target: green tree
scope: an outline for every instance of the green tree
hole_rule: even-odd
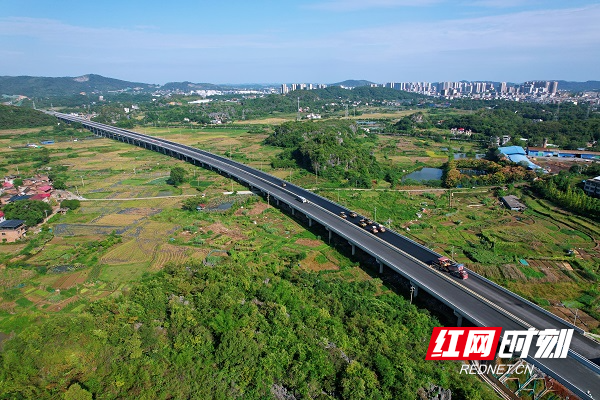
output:
[[[181,167],[177,166],[172,168],[170,172],[169,183],[175,186],[177,186],[185,181],[186,171]]]
[[[94,398],[91,393],[81,387],[78,383],[73,383],[69,388],[63,395],[63,400],[90,400]]]
[[[41,222],[45,217],[47,212],[51,212],[52,210],[51,206],[45,202],[34,200],[19,200],[5,206],[4,211],[6,219],[16,219],[25,220],[26,225],[30,226],[34,226]]]
[[[183,210],[192,211],[196,211],[196,207],[200,204],[202,204],[204,200],[201,196],[193,196],[195,197],[190,197],[185,199],[182,204],[182,208]]]
[[[67,189],[66,184],[63,180],[57,179],[53,181],[53,185],[54,189],[61,190],[65,190]]]
[[[60,204],[61,208],[67,208],[71,210],[74,210],[80,207],[80,201],[76,199],[72,199],[74,200],[63,200]]]

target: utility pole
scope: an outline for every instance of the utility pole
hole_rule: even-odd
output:
[[[300,110],[299,101],[299,97],[297,97],[297,121],[301,120],[300,119]]]
[[[374,220],[376,223],[377,219],[377,209],[375,206],[374,211]]]

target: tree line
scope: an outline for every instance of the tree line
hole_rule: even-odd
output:
[[[562,171],[558,174],[553,176],[548,176],[533,183],[532,188],[534,192],[546,199],[551,201],[570,211],[584,215],[600,221],[600,199],[587,195],[582,188],[582,175],[577,173]],[[588,174],[600,174],[600,164],[596,164],[586,175],[591,178],[595,175]]]

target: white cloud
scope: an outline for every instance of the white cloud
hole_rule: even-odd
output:
[[[328,11],[336,11],[341,12],[363,10],[367,9],[384,8],[415,7],[431,6],[430,5],[439,3],[443,0],[332,0],[308,5],[307,4],[306,8]]]
[[[474,0],[466,3],[467,5],[472,6],[478,7],[497,8],[507,8],[537,5],[541,2],[534,0]]]
[[[0,37],[26,37],[33,38],[43,43],[49,43],[62,46],[74,46],[88,48],[120,49],[124,48],[153,50],[174,49],[204,49],[228,47],[259,47],[269,42],[263,35],[242,35],[178,34],[164,33],[146,26],[132,29],[104,28],[93,28],[66,24],[55,20],[15,17],[0,18]]]
[[[523,51],[541,49],[560,52],[564,48],[573,48],[586,49],[597,55],[600,50],[600,5],[585,8],[561,10],[533,11],[475,18],[418,23],[410,23],[346,32],[332,39],[329,44],[333,46],[351,42],[355,49],[366,50],[370,48],[382,50],[389,54],[403,55],[444,51],[475,52],[479,50],[496,50]],[[473,53],[468,56],[476,57],[478,53]]]

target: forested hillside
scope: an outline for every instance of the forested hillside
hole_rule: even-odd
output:
[[[3,105],[0,105],[0,129],[25,128],[43,126],[47,126],[56,124],[56,118],[43,113],[34,109]]]
[[[86,312],[76,316],[56,315],[40,324],[32,326],[4,344],[4,351],[0,353],[0,398],[58,398],[68,390],[68,395],[93,395],[97,398],[241,398],[250,399],[279,398],[414,399],[421,388],[434,384],[451,389],[453,398],[495,398],[475,376],[458,375],[459,363],[423,361],[435,321],[395,294],[375,295],[377,289],[373,281],[349,282],[336,277],[306,271],[294,266],[295,261],[285,265],[280,260],[258,269],[249,265],[243,254],[235,253],[226,265],[211,267],[192,264],[168,267],[158,274],[147,278],[122,297],[102,300],[91,304]]]
[[[377,139],[375,135],[366,133],[355,124],[347,121],[328,120],[317,122],[289,122],[278,126],[273,134],[266,139],[266,143],[287,149],[273,162],[273,167],[288,167],[296,163],[301,166],[319,175],[333,179],[350,181],[353,186],[371,187],[371,180],[380,178],[385,173],[370,151]]]
[[[102,76],[94,74],[91,74],[78,77],[45,77],[23,76],[0,76],[0,94],[34,96],[38,97],[51,96],[67,96],[84,92],[98,91],[99,92],[138,88],[143,89],[148,89],[158,86],[143,83],[131,82]]]

